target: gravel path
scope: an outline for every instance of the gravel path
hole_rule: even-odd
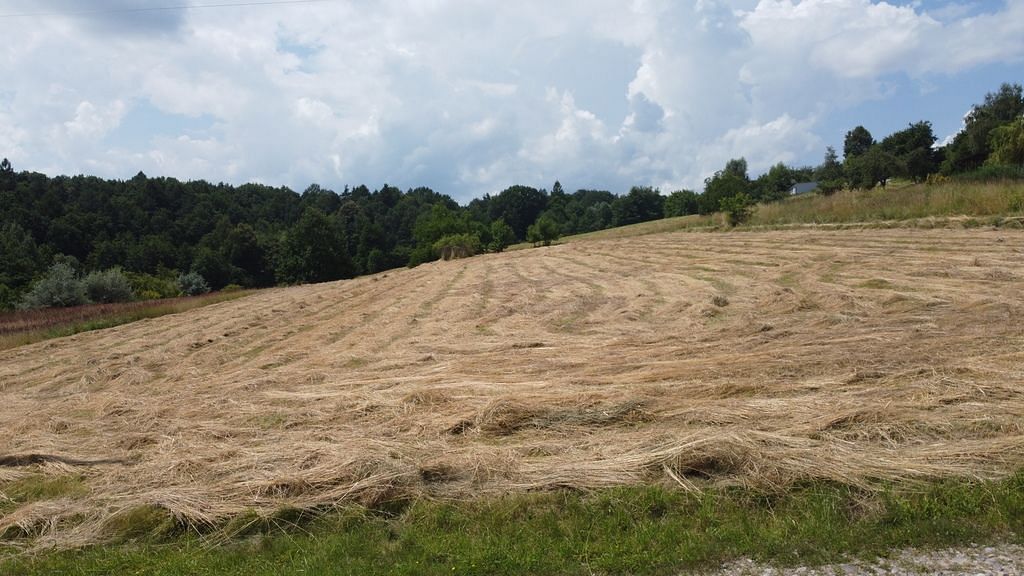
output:
[[[874,561],[860,561],[813,567],[777,568],[757,563],[749,559],[733,562],[710,574],[717,576],[857,576],[868,575],[875,576],[930,575],[953,576],[973,576],[980,575],[1015,576],[1024,574],[1024,547],[1012,544],[1002,544],[993,546],[972,546],[933,551],[925,551],[910,549],[895,554],[890,558],[880,558]]]

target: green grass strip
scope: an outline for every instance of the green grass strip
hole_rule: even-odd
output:
[[[417,502],[388,513],[355,508],[333,512],[308,522],[287,514],[256,522],[237,522],[215,534],[177,536],[169,540],[138,540],[75,551],[12,558],[0,563],[1,574],[167,574],[225,574],[250,575],[303,574],[401,575],[460,574],[674,574],[686,569],[711,568],[731,559],[747,557],[780,565],[815,565],[853,556],[870,558],[906,547],[939,547],[973,542],[1020,541],[1024,530],[1024,471],[998,482],[946,481],[871,492],[829,484],[804,485],[776,494],[740,489],[710,489],[694,494],[654,487],[631,487],[588,493],[572,492],[538,493],[457,503]],[[221,541],[229,530],[234,537]]]

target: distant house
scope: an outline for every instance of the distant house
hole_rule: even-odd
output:
[[[815,181],[809,182],[802,182],[794,184],[789,191],[791,195],[807,193],[815,191],[818,187],[819,182]]]

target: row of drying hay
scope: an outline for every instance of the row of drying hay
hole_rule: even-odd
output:
[[[491,402],[471,418],[461,419],[446,430],[451,434],[477,433],[494,436],[507,436],[525,430],[561,430],[635,424],[652,420],[654,415],[646,409],[646,401],[638,399],[610,403],[588,404],[572,406],[555,406],[539,403],[530,403],[504,398],[500,398]]]
[[[695,490],[708,483],[740,485],[766,491],[779,491],[799,482],[828,481],[870,489],[884,482],[950,477],[992,478],[1009,473],[1024,463],[1024,436],[940,441],[884,449],[835,440],[736,429],[674,438],[631,436],[637,443],[580,447],[547,456],[522,450],[522,446],[472,445],[458,447],[438,442],[420,447],[371,445],[353,447],[348,457],[322,452],[303,468],[265,470],[245,476],[195,477],[194,482],[166,485],[149,465],[136,471],[137,485],[104,482],[102,471],[88,476],[84,493],[22,503],[0,518],[0,538],[33,546],[62,547],[187,530],[210,533],[238,523],[238,518],[267,519],[287,509],[314,515],[347,504],[379,509],[423,497],[468,498],[517,491],[561,489],[585,490],[658,482]],[[505,417],[481,421],[481,426],[508,426],[508,408],[494,409]]]

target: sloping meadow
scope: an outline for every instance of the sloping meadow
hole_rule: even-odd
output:
[[[349,281],[264,291],[240,300],[0,352],[0,539],[19,547],[70,547],[116,538],[134,530],[208,529],[287,510],[318,512],[348,504],[383,507],[421,497],[461,499],[523,491],[656,484],[688,490],[729,483],[773,492],[801,482],[829,481],[870,490],[881,482],[1004,476],[1024,465],[1024,233],[1014,230],[868,230],[665,234],[571,244],[431,264]]]

